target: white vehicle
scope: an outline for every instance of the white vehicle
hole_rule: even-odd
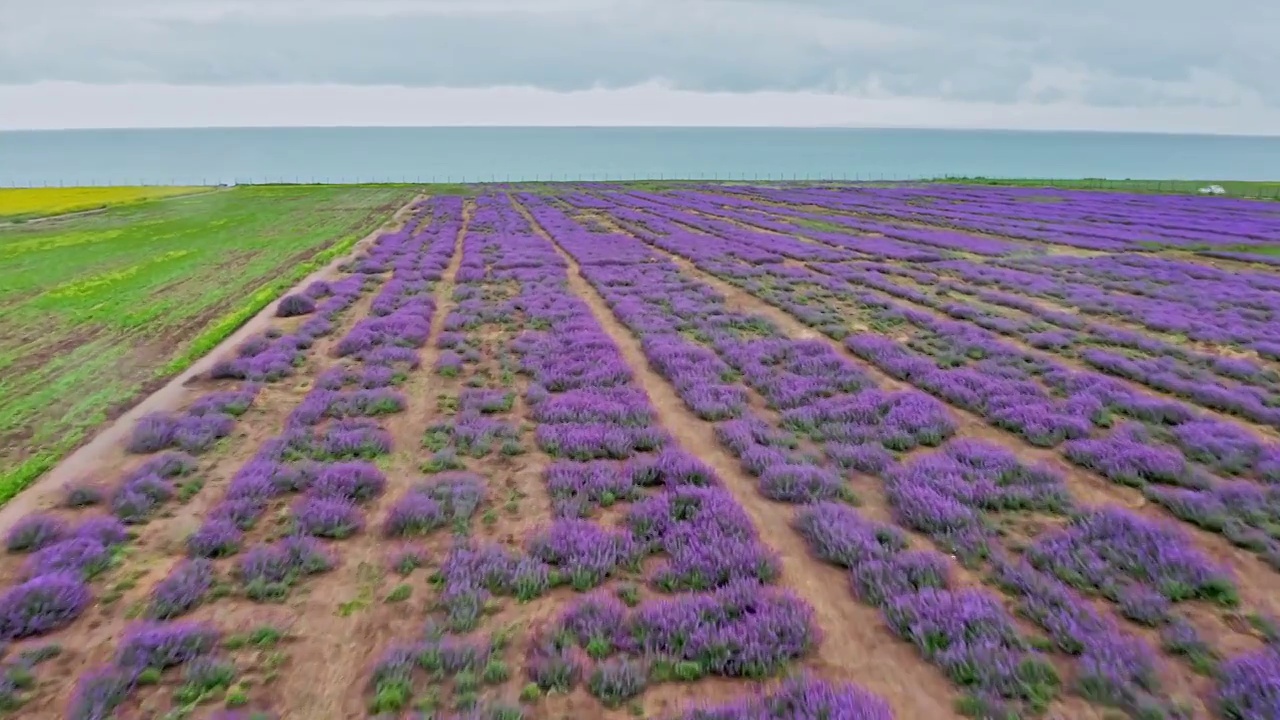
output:
[[[1201,194],[1207,194],[1220,195],[1225,194],[1225,190],[1222,186],[1214,184],[1216,185],[1210,185],[1206,187],[1199,188],[1198,192]]]

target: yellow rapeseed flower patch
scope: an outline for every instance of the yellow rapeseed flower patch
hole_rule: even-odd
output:
[[[0,218],[27,218],[57,215],[204,191],[210,188],[177,186],[141,187],[122,186],[118,187],[0,188]]]

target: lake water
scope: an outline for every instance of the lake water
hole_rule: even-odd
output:
[[[960,175],[996,177],[1274,180],[1280,177],[1280,137],[1251,137],[1054,132],[839,129],[647,128],[211,128],[0,132],[0,185],[117,184],[211,184],[221,182],[305,182],[581,180],[667,178],[719,179],[903,179]]]

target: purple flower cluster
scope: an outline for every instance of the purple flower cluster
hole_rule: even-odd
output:
[[[460,531],[464,531],[485,496],[485,484],[480,476],[466,472],[451,472],[437,475],[430,480],[414,485],[400,497],[388,512],[383,525],[383,532],[390,537],[401,537],[426,534],[450,524]]]
[[[1215,693],[1216,710],[1222,718],[1236,719],[1274,717],[1280,716],[1280,651],[1269,647],[1262,650],[1232,658],[1221,667],[1221,679]]]
[[[172,623],[140,622],[126,628],[111,665],[90,670],[80,677],[65,716],[74,720],[105,720],[112,717],[138,685],[140,675],[147,670],[161,670],[200,662],[215,650],[220,640],[220,632],[207,624],[178,622]]]
[[[588,662],[575,650],[580,649],[597,662],[617,656],[672,666],[675,676],[693,679],[707,675],[762,678],[776,673],[788,662],[807,653],[820,639],[809,607],[788,592],[762,588],[753,582],[738,582],[711,592],[652,600],[629,610],[610,594],[592,593],[568,606],[542,641],[535,641],[530,650],[529,671],[532,680],[546,687],[547,665],[556,663],[577,669],[568,678],[570,687],[582,673],[593,677],[593,691],[619,697],[619,685],[629,668],[602,661],[599,674],[582,672]],[[648,673],[640,672],[641,682]]]
[[[1082,515],[1060,530],[1045,534],[1027,549],[1027,556],[1032,564],[1079,588],[1100,593],[1114,600],[1120,600],[1131,585],[1147,586],[1173,602],[1202,599],[1233,607],[1238,601],[1235,583],[1229,572],[1213,563],[1197,549],[1191,539],[1174,527],[1144,518],[1124,509],[1108,507]]]
[[[923,657],[938,666],[967,691],[967,702],[978,716],[1003,716],[1020,708],[1033,711],[1043,709],[1055,694],[1060,681],[1049,661],[1033,651],[1016,630],[1012,618],[993,597],[980,590],[953,589],[946,557],[928,551],[906,551],[906,541],[897,529],[866,520],[849,506],[830,503],[806,506],[797,517],[795,525],[816,556],[850,569],[853,589],[860,598],[881,608],[891,631],[917,646]]]
[[[830,683],[810,676],[799,676],[786,681],[776,688],[757,691],[747,698],[719,706],[690,709],[679,715],[679,720],[819,720],[892,720],[893,716],[887,704],[881,699],[854,685]]]
[[[306,292],[284,296],[278,303],[276,310],[276,317],[294,317],[309,314],[315,311],[317,306],[314,298]]]
[[[229,435],[236,423],[232,416],[217,412],[209,412],[201,414],[154,413],[140,418],[133,428],[127,448],[129,452],[141,454],[152,453],[171,448],[178,449],[191,454],[199,454],[210,450],[216,441]]]
[[[1025,467],[1009,450],[981,441],[962,439],[947,444],[941,452],[929,454],[887,472],[888,497],[897,520],[905,526],[924,533],[965,561],[974,561],[987,555],[987,530],[983,514],[1016,511],[1039,511],[1060,514],[1070,512],[1073,503],[1062,476],[1047,467]]]
[[[461,204],[450,201],[421,210],[441,212],[440,221],[421,233],[413,220],[403,230],[383,235],[355,265],[356,272],[369,276],[393,271],[370,307],[371,317],[360,320],[337,344],[338,355],[351,355],[356,364],[336,367],[323,374],[291,414],[282,434],[263,443],[254,457],[236,472],[223,499],[206,514],[203,524],[186,541],[192,558],[221,558],[241,552],[245,534],[275,501],[295,493],[300,494],[291,507],[293,537],[250,549],[238,560],[235,575],[252,599],[279,601],[300,578],[331,568],[336,560],[313,538],[342,539],[364,528],[363,506],[383,493],[387,480],[370,460],[390,452],[391,436],[370,417],[402,410],[406,399],[390,387],[419,365],[418,350],[425,341],[434,308],[434,287],[453,250],[461,212]],[[310,324],[342,293],[342,284],[352,280],[362,286],[366,282],[354,276],[307,292],[314,297],[327,296]]]
[[[210,376],[215,379],[227,378],[271,382],[290,376],[303,361],[305,351],[313,345],[317,339],[333,332],[338,317],[353,304],[366,288],[364,282],[360,277],[350,276],[328,284],[326,297],[315,307],[315,313],[301,323],[292,334],[280,334],[275,328],[244,342],[237,348],[235,357],[221,360],[211,369]]]

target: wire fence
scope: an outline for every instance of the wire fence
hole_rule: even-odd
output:
[[[126,177],[24,181],[10,179],[0,185],[12,188],[137,186],[205,186],[315,184],[337,185],[364,184],[378,185],[580,183],[706,183],[895,183],[944,182],[986,185],[1164,193],[1203,194],[1211,184],[1220,187],[1226,196],[1280,200],[1280,182],[1171,180],[1143,180],[1100,178],[1037,178],[981,176],[954,174],[925,174],[870,172],[838,172],[816,173],[788,172],[714,172],[638,173],[576,173],[516,174],[512,173],[388,175],[276,175],[213,177],[130,178]]]

